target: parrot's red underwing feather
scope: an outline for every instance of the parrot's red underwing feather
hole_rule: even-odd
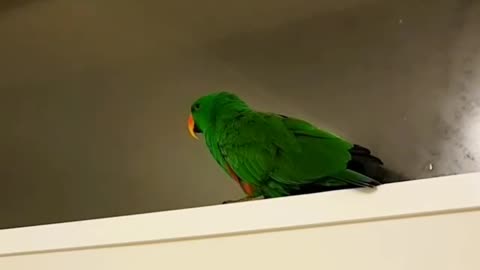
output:
[[[254,192],[254,190],[252,186],[248,183],[242,181],[236,174],[231,167],[227,164],[227,167],[230,175],[240,186],[245,193],[249,196],[253,196]]]

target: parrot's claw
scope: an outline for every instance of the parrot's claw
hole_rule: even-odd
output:
[[[259,198],[248,196],[240,199],[235,200],[231,200],[223,201],[222,204],[234,203],[248,201],[255,200]]]

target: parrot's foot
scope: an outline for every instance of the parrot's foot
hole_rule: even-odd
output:
[[[261,199],[258,197],[254,197],[248,196],[240,199],[234,200],[228,200],[221,203],[223,204],[234,203],[248,201]]]

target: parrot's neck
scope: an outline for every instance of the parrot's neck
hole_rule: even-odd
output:
[[[252,111],[247,104],[242,101],[237,101],[233,102],[226,102],[218,104],[217,105],[211,119],[210,119],[209,123],[211,123],[205,131],[205,136],[208,133],[216,133],[224,128],[225,125],[233,121],[240,116],[248,112]]]

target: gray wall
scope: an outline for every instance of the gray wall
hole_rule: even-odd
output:
[[[220,89],[234,91],[262,110],[269,110],[304,118],[369,147],[381,156],[389,167],[413,178],[478,171],[480,154],[480,2],[464,0],[377,1],[373,0],[311,1],[286,0],[236,1],[120,1],[120,0],[2,1],[0,11],[0,228],[130,214],[209,205],[242,196],[237,186],[220,171],[202,143],[189,138],[186,128],[186,119],[191,102],[201,94]]]

